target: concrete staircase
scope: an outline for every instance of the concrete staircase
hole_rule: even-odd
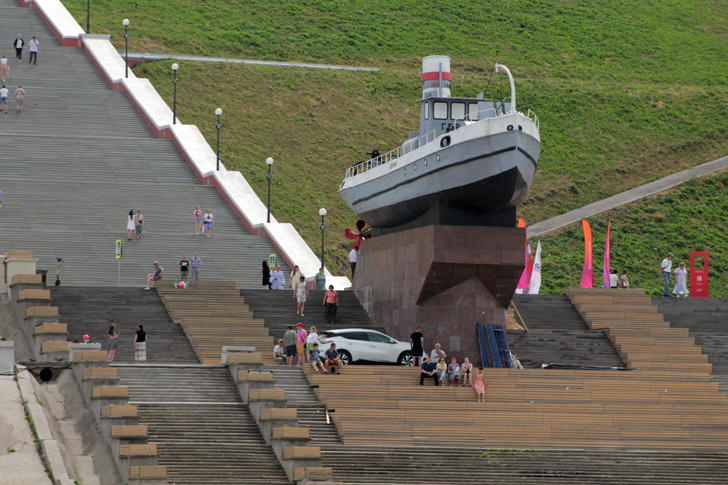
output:
[[[223,347],[230,346],[254,347],[262,356],[264,362],[271,364],[275,363],[273,356],[273,338],[261,319],[255,319],[246,302],[235,288],[235,282],[201,282],[197,285],[193,283],[189,288],[182,290],[174,288],[169,282],[163,282],[158,285],[157,291],[173,322],[181,326],[202,364],[220,364]]]
[[[115,358],[116,363],[134,363],[133,339],[139,324],[143,324],[148,335],[147,363],[174,363],[195,364],[199,362],[187,338],[179,325],[172,322],[155,291],[148,291],[138,288],[61,287],[52,287],[51,294],[53,304],[59,308],[60,319],[68,325],[68,340],[72,342],[76,340],[83,342],[83,334],[89,334],[91,341],[101,343],[102,349],[106,350],[106,336],[110,324],[114,324],[121,333]]]
[[[117,366],[122,385],[128,386],[130,401],[139,407],[139,423],[148,425],[149,442],[157,445],[160,465],[166,465],[169,481],[178,485],[217,485],[246,483],[255,484],[290,484],[270,446],[265,443],[257,425],[241,398],[227,368],[203,366]]]
[[[723,460],[728,456],[724,454],[646,453],[576,451],[520,450],[501,449],[479,450],[468,448],[438,447],[434,441],[431,447],[364,447],[348,446],[326,447],[321,450],[325,466],[333,467],[335,479],[350,485],[369,484],[481,484],[485,483],[543,485],[694,485],[723,484],[728,468]]]
[[[11,91],[10,114],[0,114],[0,136],[4,141],[0,158],[1,187],[3,199],[0,247],[3,251],[18,249],[32,250],[39,259],[38,268],[55,272],[56,257],[63,257],[61,280],[63,286],[110,286],[118,283],[118,264],[114,257],[114,241],[122,238],[121,285],[143,287],[156,259],[165,269],[165,279],[178,279],[180,258],[197,252],[203,261],[200,273],[202,279],[233,280],[240,287],[260,287],[260,263],[274,253],[280,263],[284,261],[266,238],[251,235],[215,189],[202,186],[172,141],[156,139],[139,112],[124,93],[111,90],[86,53],[80,49],[63,48],[37,13],[8,0],[0,2],[0,31],[22,33],[27,41],[36,34],[41,46],[37,65],[15,62],[9,43],[5,52],[10,59],[10,75],[7,84]],[[193,212],[197,205],[212,210],[216,222],[211,239],[195,235]],[[142,211],[145,217],[144,232],[141,241],[126,241],[125,216],[132,209]],[[19,84],[28,92],[24,112],[16,114],[12,94]]]
[[[728,376],[728,334],[728,299],[710,298],[675,298],[653,297],[652,302],[672,327],[688,329],[690,336],[695,338],[695,343],[700,346],[708,356],[708,360],[712,365],[714,374]]]
[[[339,306],[337,312],[337,318],[333,327],[329,326],[325,317],[325,309],[323,305],[324,291],[311,291],[305,309],[304,318],[296,314],[297,305],[291,289],[281,290],[254,290],[244,289],[240,292],[256,318],[263,319],[275,339],[282,338],[288,326],[302,321],[307,331],[312,326],[316,326],[319,333],[331,328],[374,328],[380,331],[384,330],[374,326],[370,318],[353,292],[349,291],[339,291]]]
[[[624,364],[603,330],[590,330],[566,296],[562,295],[516,295],[513,300],[529,331],[515,330],[507,330],[507,337],[511,352],[516,355],[525,368],[540,368],[542,364],[557,363],[584,366],[622,367]],[[522,319],[516,316],[516,321],[520,324]]]
[[[266,371],[272,372],[275,380],[274,389],[284,389],[288,408],[296,408],[299,426],[309,428],[309,433],[312,445],[323,446],[329,444],[340,444],[341,440],[332,421],[326,423],[326,409],[318,400],[302,369],[296,366],[265,366]]]

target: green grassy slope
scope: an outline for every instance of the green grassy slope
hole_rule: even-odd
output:
[[[315,251],[321,241],[315,214],[321,205],[329,209],[331,235],[328,254],[344,269],[346,243],[339,235],[356,220],[336,192],[346,167],[367,157],[365,151],[394,149],[418,124],[415,100],[419,98],[419,57],[434,53],[452,56],[453,95],[473,96],[486,88],[494,61],[509,65],[516,78],[519,111],[534,110],[540,118],[543,150],[536,179],[520,212],[530,224],[728,152],[728,76],[724,61],[728,56],[728,3],[710,0],[659,1],[622,1],[446,0],[433,4],[400,0],[210,2],[186,0],[167,2],[153,0],[144,3],[99,1],[92,6],[92,32],[112,32],[116,46],[123,46],[121,19],[128,17],[132,22],[130,49],[220,56],[375,65],[385,69],[379,73],[343,73],[282,68],[181,63],[178,103],[181,121],[197,124],[214,143],[213,111],[218,105],[225,110],[223,140],[224,162],[245,174],[261,198],[266,196],[264,158],[274,156],[277,194],[284,190],[285,198],[274,197],[273,210],[279,220],[294,223]],[[138,76],[147,76],[171,105],[170,61],[135,67]],[[85,26],[85,1],[65,0],[71,12]],[[487,95],[500,96],[502,78],[494,77]]]
[[[602,286],[602,272],[607,225],[611,220],[610,259],[611,267],[618,270],[627,269],[631,287],[645,289],[649,295],[657,296],[662,294],[661,262],[668,252],[674,253],[673,271],[680,261],[684,261],[689,270],[690,251],[709,251],[710,296],[728,298],[728,240],[725,235],[725,229],[728,225],[728,172],[690,181],[666,192],[616,209],[588,219],[592,226],[595,286]],[[579,287],[584,261],[583,231],[579,223],[542,237],[542,293],[560,293],[563,287]],[[534,250],[537,239],[532,239]]]

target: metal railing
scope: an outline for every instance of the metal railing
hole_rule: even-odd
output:
[[[415,139],[410,140],[396,149],[364,162],[362,162],[349,168],[346,173],[345,178],[347,178],[362,174],[372,169],[391,162],[397,159],[401,156],[429,143],[435,140],[435,130],[432,131]]]

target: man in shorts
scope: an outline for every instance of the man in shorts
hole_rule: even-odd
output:
[[[412,358],[413,366],[420,366],[422,362],[422,357],[424,353],[424,335],[423,337],[421,326],[417,326],[416,331],[411,334],[410,338],[411,354]]]
[[[8,112],[8,101],[9,91],[4,84],[0,90],[0,111],[2,108],[4,104],[4,107],[5,113],[7,116]]]
[[[313,367],[317,372],[317,374],[320,374],[320,370],[322,370],[326,373],[329,373],[325,368],[321,362],[320,357],[319,343],[314,343],[312,348],[309,352],[310,362]]]
[[[336,367],[337,371],[337,374],[340,374],[342,363],[339,355],[336,349],[336,344],[332,343],[329,349],[325,353],[325,370],[328,374],[328,369]]]
[[[158,281],[162,279],[162,274],[164,270],[156,260],[153,264],[154,266],[154,272],[148,275],[147,286],[143,289],[150,290],[152,283]]]
[[[284,335],[285,353],[288,366],[292,366],[294,357],[297,355],[297,350],[296,346],[297,334],[293,329],[293,327],[289,325],[288,330]]]
[[[306,358],[305,354],[306,350],[307,331],[303,329],[303,324],[299,322],[296,326],[297,332],[297,342],[296,340],[298,359],[298,365],[302,366],[306,364]]]

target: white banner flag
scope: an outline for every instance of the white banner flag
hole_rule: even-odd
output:
[[[540,287],[541,283],[541,248],[540,241],[539,239],[537,246],[535,254],[533,267],[529,285],[528,294],[539,294]]]

